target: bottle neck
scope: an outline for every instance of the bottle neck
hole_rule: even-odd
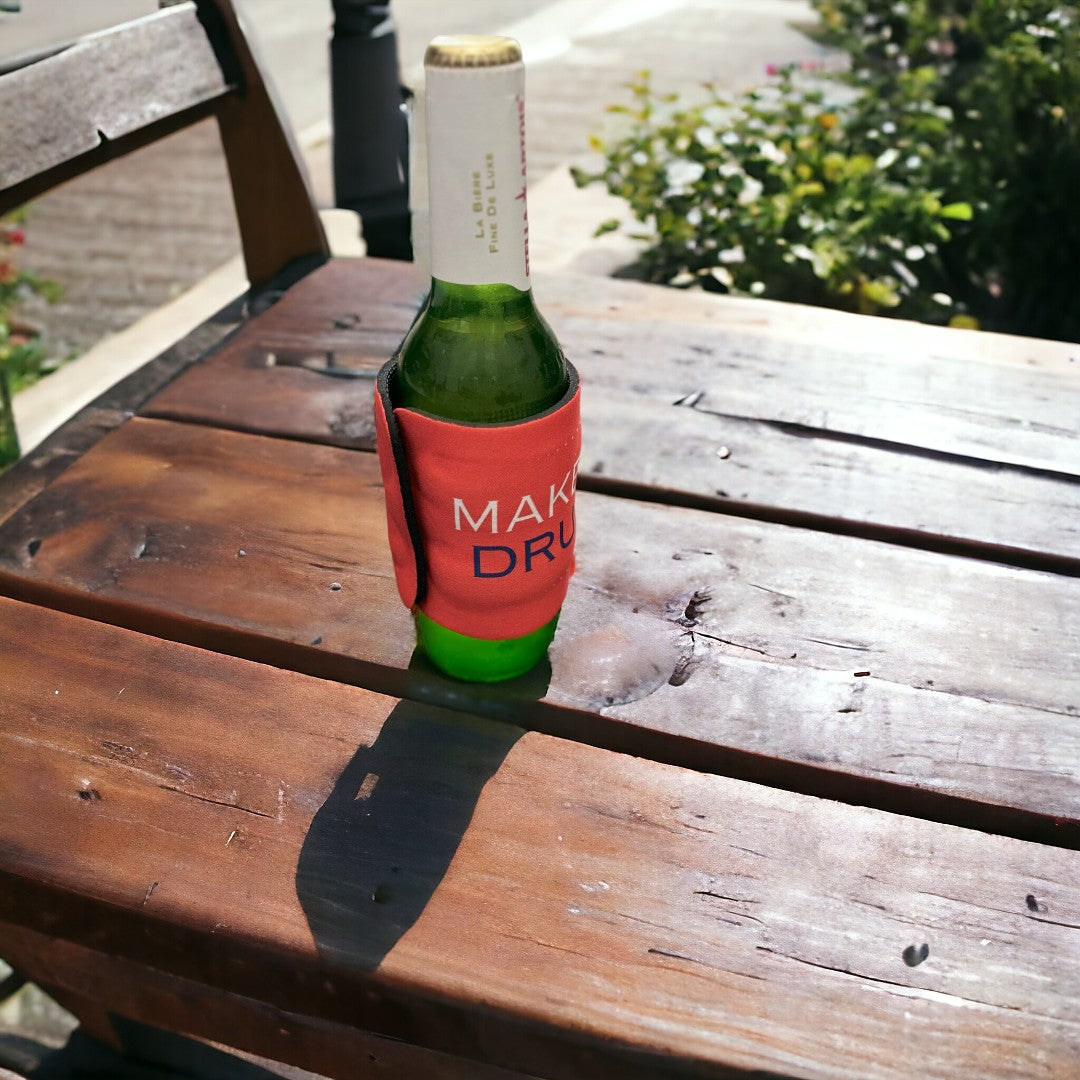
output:
[[[512,322],[527,319],[535,315],[536,310],[531,288],[522,289],[503,283],[460,284],[433,277],[425,309],[438,319],[470,318],[480,316],[504,322]]]
[[[471,286],[507,285],[522,293],[529,289],[524,112],[524,71],[521,62],[490,67],[470,68],[428,67],[426,75],[426,109],[432,278],[437,282]]]

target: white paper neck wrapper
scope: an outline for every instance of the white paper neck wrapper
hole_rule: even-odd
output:
[[[505,283],[525,291],[529,286],[524,110],[524,75],[522,63],[489,68],[426,69],[426,112],[432,277],[459,284]]]

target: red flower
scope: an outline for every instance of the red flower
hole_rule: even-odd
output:
[[[22,246],[25,242],[25,231],[21,228],[11,227],[5,230],[3,238],[6,242],[16,246]]]

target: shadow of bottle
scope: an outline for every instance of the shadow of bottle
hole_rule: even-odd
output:
[[[409,668],[422,701],[401,700],[388,715],[374,743],[358,749],[313,820],[300,852],[296,876],[297,894],[322,958],[347,968],[373,970],[423,912],[445,874],[468,827],[482,791],[524,731],[510,723],[437,707],[442,700],[461,710],[473,701],[479,710],[510,718],[516,702],[535,701],[546,693],[551,671],[546,664],[520,679],[493,687],[471,686],[442,678],[418,652]]]

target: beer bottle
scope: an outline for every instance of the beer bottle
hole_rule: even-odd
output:
[[[390,395],[394,407],[461,424],[462,435],[488,424],[513,429],[516,423],[554,410],[577,381],[554,335],[534,304],[529,278],[525,184],[523,70],[520,47],[513,39],[488,35],[434,38],[426,51],[426,114],[429,188],[431,282],[428,297],[395,356]],[[567,473],[565,453],[556,471],[518,492],[501,477],[511,497],[491,500],[489,490],[474,485],[475,501],[447,496],[439,527],[470,534],[473,585],[482,590],[505,585],[500,579],[520,578],[534,588],[546,573],[559,593],[552,617],[511,636],[469,623],[470,633],[444,624],[418,604],[413,608],[419,641],[435,665],[451,675],[474,681],[496,681],[524,673],[542,659],[553,637],[568,571],[559,582],[556,564],[572,563],[572,507],[577,451]],[[498,475],[508,459],[487,461],[485,468]],[[416,483],[422,487],[427,479],[417,464]],[[575,439],[580,439],[574,394]]]

